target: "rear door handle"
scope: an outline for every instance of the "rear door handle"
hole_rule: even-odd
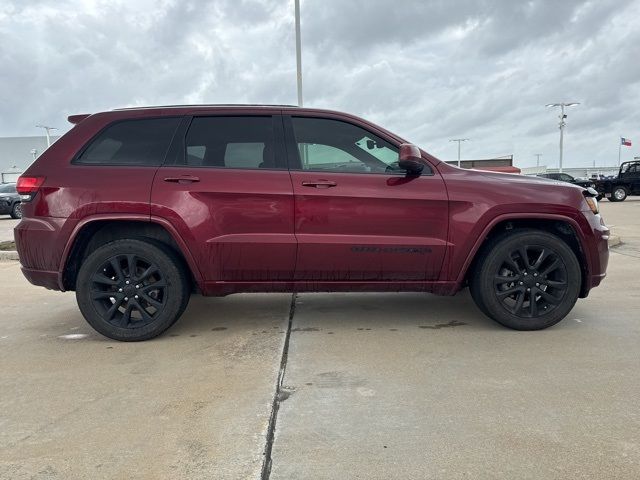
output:
[[[200,181],[199,177],[188,175],[182,175],[184,176],[176,177],[168,177],[164,178],[164,182],[177,183],[183,184],[190,183],[198,182]]]
[[[318,180],[316,181],[304,181],[302,182],[302,186],[308,187],[321,188],[329,188],[337,186],[337,183],[332,181],[324,180]]]

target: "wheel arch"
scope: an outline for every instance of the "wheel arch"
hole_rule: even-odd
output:
[[[146,238],[163,244],[176,253],[190,274],[193,285],[200,287],[203,281],[202,275],[185,243],[178,233],[170,224],[162,219],[149,219],[149,217],[100,217],[94,218],[88,218],[78,224],[75,228],[66,245],[62,256],[63,260],[59,274],[60,281],[63,291],[74,290],[78,272],[83,259],[96,248],[114,240],[129,238]]]
[[[512,215],[514,216],[500,216],[493,220],[484,230],[477,240],[468,256],[463,268],[457,280],[461,285],[467,283],[479,260],[482,255],[482,249],[490,243],[497,236],[514,229],[531,229],[545,231],[558,237],[566,243],[571,248],[579,262],[581,271],[581,279],[580,298],[586,297],[588,293],[589,265],[589,259],[584,244],[584,240],[579,224],[573,219],[568,217],[556,215],[544,216]]]

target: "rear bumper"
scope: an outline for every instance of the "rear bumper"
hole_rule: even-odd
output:
[[[63,291],[60,281],[60,277],[59,272],[55,271],[38,270],[21,267],[22,272],[25,277],[31,284],[44,287],[51,290]]]

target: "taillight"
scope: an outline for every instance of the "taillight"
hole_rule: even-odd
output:
[[[17,181],[16,188],[17,191],[20,196],[22,201],[30,201],[37,192],[41,186],[44,182],[45,178],[44,176],[20,176]]]

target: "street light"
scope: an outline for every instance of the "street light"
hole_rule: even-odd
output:
[[[544,154],[540,153],[534,153],[536,154],[532,154],[537,157],[537,159],[536,166],[539,167],[540,165],[540,157]]]
[[[295,0],[295,23],[296,45],[296,53],[297,75],[297,86],[298,106],[303,107],[302,86],[302,76],[301,53],[301,44],[300,21],[300,7],[299,0]]]
[[[559,154],[559,173],[562,173],[563,159],[563,136],[564,128],[566,125],[565,119],[568,117],[565,113],[565,107],[568,107],[581,104],[578,102],[569,102],[567,103],[563,102],[558,103],[553,103],[544,105],[547,107],[561,107],[561,113],[559,116],[560,121],[559,124],[560,133]]]
[[[47,141],[47,147],[50,147],[51,143],[50,138],[50,131],[53,130],[57,130],[57,128],[56,127],[52,127],[39,124],[35,126],[37,127],[35,128],[41,128],[45,129],[46,133]]]
[[[450,139],[449,142],[457,142],[458,144],[458,153],[457,166],[460,167],[461,165],[461,142],[470,140],[467,138],[461,138],[457,139]]]

